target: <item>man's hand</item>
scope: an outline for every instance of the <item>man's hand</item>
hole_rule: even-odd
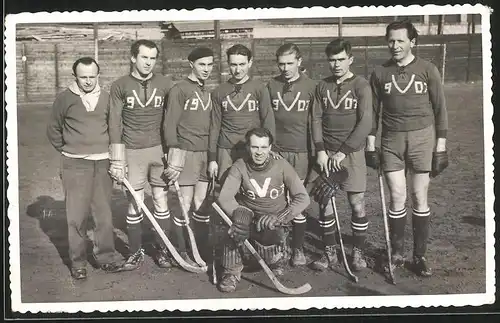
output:
[[[378,148],[374,148],[376,149],[372,151],[365,150],[365,155],[366,165],[371,168],[377,170],[379,169],[380,165],[381,154],[379,149]]]
[[[172,147],[168,149],[168,153],[165,157],[167,161],[167,167],[165,168],[163,173],[166,177],[168,181],[168,185],[176,181],[177,181],[184,167],[186,156],[187,151],[176,147]]]
[[[329,160],[330,164],[328,168],[333,171],[337,172],[341,170],[341,162],[345,159],[346,155],[343,153],[339,151],[340,152],[336,152]]]
[[[228,234],[238,245],[245,241],[245,240],[249,238],[250,234],[250,225],[252,222],[253,216],[254,214],[252,210],[243,206],[239,206],[232,212],[233,223],[228,232]]]
[[[268,215],[264,215],[259,218],[256,224],[256,228],[258,232],[260,232],[264,230],[274,230],[279,221],[278,215],[272,214],[266,214]]]
[[[119,184],[121,184],[122,183],[124,178],[126,178],[127,174],[127,167],[125,163],[114,162],[110,162],[110,166],[109,171],[110,177],[114,180]]]
[[[125,145],[120,143],[116,143],[114,144],[110,144],[109,148],[110,162],[109,175],[110,173],[111,178],[121,184],[123,180],[127,175],[127,165],[126,158]]]
[[[329,158],[327,153],[325,152],[327,151],[322,150],[317,153],[317,163],[319,166],[321,172],[324,172],[327,177],[329,176]]]
[[[210,178],[216,178],[218,175],[218,165],[216,161],[213,161],[209,162],[207,170]]]

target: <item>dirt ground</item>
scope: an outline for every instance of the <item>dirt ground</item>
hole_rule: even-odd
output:
[[[369,170],[366,210],[370,220],[367,254],[370,268],[358,274],[360,280],[357,284],[350,281],[342,267],[332,271],[318,273],[306,268],[290,268],[280,280],[287,286],[299,286],[309,281],[313,289],[303,296],[392,295],[479,293],[485,292],[485,209],[482,104],[482,84],[462,85],[446,85],[450,129],[448,140],[450,165],[443,175],[431,181],[429,195],[432,214],[428,259],[433,266],[434,276],[426,279],[417,277],[404,268],[396,273],[398,284],[394,286],[387,283],[384,277],[375,266],[385,251],[383,224],[376,173]],[[51,106],[28,105],[18,108],[20,253],[21,288],[22,302],[70,302],[93,301],[156,300],[207,298],[284,297],[273,286],[263,271],[245,273],[235,293],[222,294],[211,284],[208,275],[189,273],[177,268],[166,270],[157,267],[150,256],[146,257],[145,265],[137,271],[114,274],[107,274],[89,265],[89,279],[83,282],[73,282],[67,266],[67,228],[62,187],[59,177],[59,155],[46,140],[45,129]],[[125,255],[127,251],[127,241],[125,227],[126,202],[122,192],[116,189],[113,200],[113,208],[117,250]],[[344,241],[349,255],[351,246],[350,216],[342,194],[338,203]],[[311,261],[316,256],[318,242],[315,238],[316,224],[311,219],[306,242],[306,254]],[[406,255],[411,255],[412,239],[411,220],[408,219],[406,230]],[[216,217],[217,225],[215,240],[225,228]]]

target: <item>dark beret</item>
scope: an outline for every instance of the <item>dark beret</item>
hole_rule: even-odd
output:
[[[209,48],[205,47],[197,47],[189,54],[188,59],[189,61],[193,62],[197,60],[198,59],[211,56],[215,56],[214,55],[213,51]]]

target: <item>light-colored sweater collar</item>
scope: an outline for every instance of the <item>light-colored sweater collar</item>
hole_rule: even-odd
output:
[[[91,112],[94,111],[98,102],[101,91],[99,83],[97,83],[95,88],[94,88],[92,92],[86,93],[81,90],[78,86],[77,81],[72,81],[74,82],[69,85],[69,90],[80,97],[81,100],[87,111],[87,112]]]

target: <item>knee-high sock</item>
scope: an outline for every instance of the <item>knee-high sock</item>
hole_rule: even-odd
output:
[[[364,249],[365,246],[366,234],[369,222],[366,216],[361,218],[352,216],[351,219],[351,225],[353,236],[353,246],[360,249]]]
[[[321,228],[323,237],[322,238],[325,245],[326,246],[330,246],[335,245],[337,244],[335,225],[335,218],[333,214],[329,214],[331,215],[326,215],[321,218],[318,220],[320,227]]]
[[[131,254],[139,250],[142,246],[142,226],[143,214],[142,212],[138,214],[128,214],[126,219],[127,225],[128,236],[129,244],[129,250]]]
[[[413,228],[414,250],[414,256],[421,257],[425,255],[427,247],[427,243],[429,235],[430,209],[426,211],[418,211],[413,208],[412,222]]]
[[[300,214],[300,215],[296,217],[293,219],[292,236],[292,248],[302,248],[304,243],[304,239],[307,223],[306,219],[304,215]]]
[[[174,216],[174,231],[175,233],[178,250],[180,252],[186,252],[186,242],[184,232],[186,224],[186,221],[182,218],[180,218],[176,216]]]
[[[153,214],[153,215],[161,229],[168,235],[169,230],[170,232],[171,226],[170,212],[169,210],[162,212],[157,211],[155,210]],[[164,246],[164,242],[163,241],[158,233],[156,233],[155,236],[156,241],[160,246]]]
[[[205,260],[213,253],[210,252],[211,248],[209,241],[210,216],[202,213],[198,211],[192,212],[192,216],[195,236],[197,245],[200,252],[201,257]]]
[[[392,250],[393,253],[397,253],[402,254],[404,251],[404,234],[406,223],[406,218],[407,212],[406,208],[401,209],[403,210],[395,211],[389,209],[388,214],[390,231],[390,235]]]

